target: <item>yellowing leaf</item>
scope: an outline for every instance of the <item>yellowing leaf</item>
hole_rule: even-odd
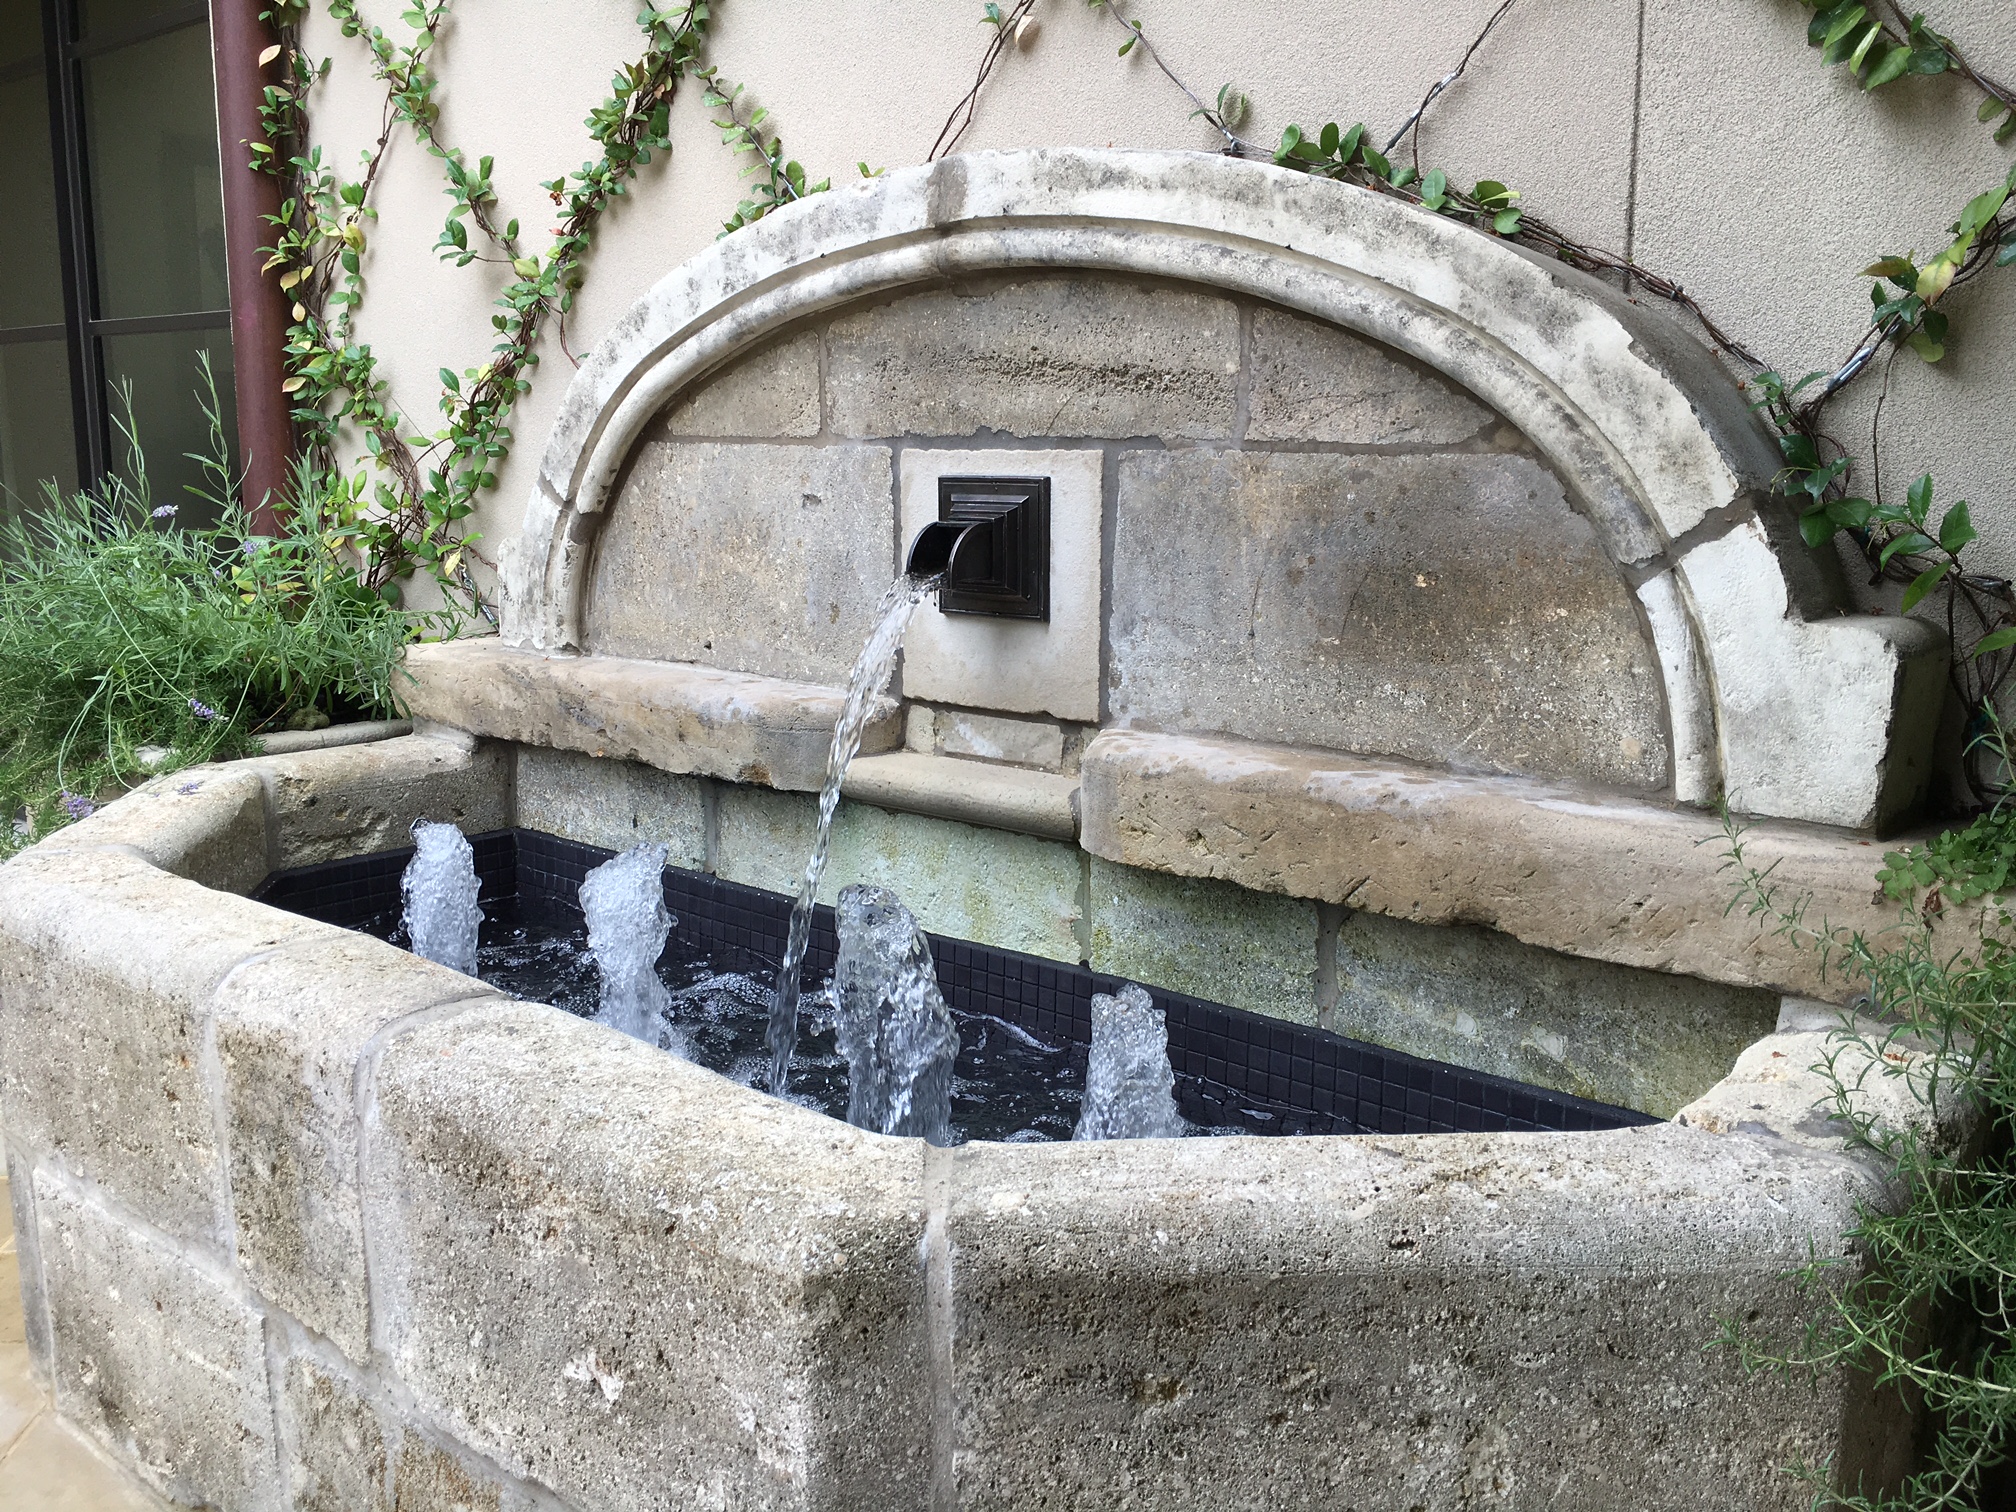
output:
[[[281,386],[283,393],[293,393],[305,386],[307,379],[301,375],[295,375],[285,380]]]
[[[1958,259],[1949,260],[1948,254],[1942,254],[1920,272],[1914,292],[1928,304],[1935,302],[1951,284],[1957,271]]]
[[[258,58],[258,65],[262,68],[275,60],[282,53],[281,45],[273,44],[262,50]]]

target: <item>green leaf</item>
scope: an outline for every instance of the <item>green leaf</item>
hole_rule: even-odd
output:
[[[1924,361],[1929,364],[1934,364],[1942,360],[1945,353],[1944,345],[1923,329],[1911,333],[1906,339],[1906,344]]]
[[[1336,122],[1330,122],[1323,127],[1319,140],[1321,153],[1326,157],[1335,155],[1341,138],[1341,131]]]
[[[1907,504],[1909,516],[1913,523],[1922,526],[1926,523],[1933,498],[1934,483],[1930,473],[1921,475],[1908,486],[1907,493]]]
[[[1915,75],[1925,76],[1943,73],[1951,66],[1950,56],[1943,48],[1935,46],[1919,46],[1912,49],[1909,59],[1909,71]]]
[[[1964,209],[1958,225],[1958,236],[1963,239],[1975,236],[1998,214],[2011,193],[2008,184],[2004,183],[1971,199]]]
[[[1935,544],[1929,537],[1917,532],[1906,532],[1893,539],[1884,546],[1879,554],[1879,565],[1886,567],[1893,558],[1899,555],[1914,554],[1934,548]]]
[[[1906,589],[1900,607],[1900,612],[1907,614],[1945,577],[1951,567],[1952,563],[1942,563],[1918,575]]]
[[[1855,33],[1867,14],[1865,5],[1858,3],[1850,3],[1829,12],[1831,22],[1821,39],[1821,46],[1830,52]],[[1841,61],[1837,57],[1827,60],[1831,62]]]
[[[1884,278],[1889,279],[1908,289],[1915,286],[1918,271],[1907,256],[1889,255],[1861,270],[1864,276]]]
[[[1971,524],[1969,505],[1965,500],[1958,502],[1949,509],[1941,521],[1938,540],[1941,547],[1950,554],[1957,555],[1964,546],[1977,539],[1977,533]]]
[[[2002,246],[1995,259],[1997,266],[2008,266],[2016,262],[2016,239],[2013,239]]]
[[[1859,74],[1874,45],[1882,37],[1882,29],[1880,25],[1872,24],[1848,60],[1851,74]]]
[[[1130,36],[1128,40],[1119,47],[1118,56],[1125,57],[1134,47],[1139,39],[1138,36]]]
[[[1885,42],[1881,52],[1875,56],[1864,82],[1865,90],[1875,90],[1902,76],[1907,70],[1910,59],[1910,49]]]
[[[1875,508],[1869,500],[1857,496],[1830,501],[1826,506],[1829,517],[1842,527],[1860,530],[1866,528]]]
[[[1439,210],[1447,201],[1447,177],[1443,170],[1435,169],[1426,174],[1422,181],[1422,202],[1425,207],[1434,210]]]
[[[1523,212],[1515,208],[1499,211],[1493,218],[1493,226],[1496,232],[1503,236],[1510,236],[1518,230]]]
[[[1970,653],[1970,659],[2005,649],[2016,644],[2016,627],[2007,627],[1993,631],[1985,636],[1978,642]]]
[[[1832,538],[1838,528],[1824,508],[1809,511],[1800,517],[1799,524],[1802,537],[1809,547],[1818,548]]]
[[[1988,95],[1977,108],[1977,121],[1985,123],[1991,120],[2001,111],[2005,108],[2001,101],[1993,95]]]
[[[451,392],[460,394],[460,386],[457,376],[449,369],[442,367],[439,371],[440,378],[444,386]]]
[[[2012,109],[2001,125],[1993,135],[1993,140],[1999,144],[2007,143],[2012,137],[2016,137],[2016,109]]]

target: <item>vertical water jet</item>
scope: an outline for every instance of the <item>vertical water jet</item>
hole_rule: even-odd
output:
[[[666,1024],[671,995],[657,974],[656,965],[675,920],[665,906],[663,875],[669,850],[665,841],[638,845],[587,873],[578,893],[588,930],[590,950],[600,974],[600,1003],[596,1019],[629,1036],[685,1056],[685,1038]]]
[[[1073,1140],[1161,1138],[1183,1137],[1188,1127],[1177,1108],[1174,1096],[1174,1073],[1168,1056],[1166,1018],[1143,987],[1129,982],[1117,995],[1094,994],[1091,1004],[1092,1039],[1082,1111]]]
[[[840,945],[832,981],[837,1044],[849,1067],[848,1123],[877,1132],[920,1137],[940,1146],[951,1144],[950,1101],[954,1065],[960,1046],[959,1034],[940,991],[929,946],[913,917],[890,890],[853,884],[841,892],[836,912]]]
[[[412,827],[417,851],[402,875],[401,886],[405,925],[414,954],[474,977],[478,970],[478,934],[484,916],[478,900],[480,884],[475,871],[473,848],[456,825],[422,820]]]

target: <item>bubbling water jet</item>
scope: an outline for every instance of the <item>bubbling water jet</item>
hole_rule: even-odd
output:
[[[664,905],[664,873],[669,845],[659,842],[638,845],[588,872],[578,892],[588,931],[588,946],[600,974],[600,1002],[595,1019],[632,1037],[687,1058],[685,1037],[665,1023],[672,996],[657,974],[656,965],[675,920]]]
[[[478,900],[480,884],[475,872],[473,848],[456,825],[422,820],[412,827],[417,850],[402,875],[401,886],[405,925],[413,953],[467,975],[477,976],[478,935],[484,916]]]
[[[1072,1138],[1078,1140],[1182,1137],[1189,1127],[1179,1112],[1174,1097],[1174,1073],[1168,1056],[1166,1018],[1143,987],[1129,982],[1117,995],[1095,994],[1091,1001],[1092,1040],[1081,1114]]]
[[[960,1048],[959,1033],[940,992],[929,946],[913,917],[890,890],[853,884],[841,892],[836,913],[840,943],[832,983],[837,1045],[849,1066],[848,1123],[877,1132],[920,1137],[939,1146],[951,1145],[950,1104],[954,1064]]]

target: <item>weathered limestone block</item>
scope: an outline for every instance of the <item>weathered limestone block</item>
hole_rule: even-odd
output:
[[[686,661],[768,676],[843,683],[894,573],[891,453],[887,447],[841,445],[819,447],[707,442],[653,442],[639,447],[601,535],[584,615],[583,648],[608,655]]]
[[[1372,913],[1346,913],[1337,937],[1336,1032],[1413,1053],[1667,1118],[1724,1077],[1747,1045],[1773,1029],[1780,1001],[1774,992],[1640,970],[1539,949],[1489,929],[1421,925]]]
[[[1056,960],[1080,961],[1082,856],[1074,845],[917,814],[893,812],[861,802],[843,802],[836,816],[819,901],[830,904],[844,885],[858,881],[893,889],[927,931]],[[719,795],[716,872],[728,881],[795,894],[816,829],[816,801],[749,788],[723,788]]]
[[[1868,1044],[1855,1043],[1841,1035],[1841,1010],[1834,1010],[1831,1023],[1791,1027],[1782,1018],[1779,1031],[1747,1046],[1728,1076],[1676,1113],[1675,1122],[1721,1134],[1763,1134],[1829,1153],[1848,1149],[1853,1127],[1840,1113],[1838,1093],[1845,1093],[1855,1114],[1871,1119],[1879,1128],[1900,1133],[1910,1129],[1937,1142],[1963,1140],[1976,1122],[1973,1109],[1948,1094],[1935,1123],[1926,1096],[1934,1069],[1924,1045],[1876,1021],[1858,1016],[1853,1023]],[[1880,1061],[1866,1045],[1881,1047]]]
[[[1306,900],[1253,892],[1223,883],[1119,866],[1094,857],[1089,880],[1090,962],[1095,970],[1303,1024],[1316,1023],[1317,909]]]
[[[122,851],[44,851],[38,846],[0,868],[0,1099],[10,1139],[29,1152],[55,1156],[122,1205],[175,1236],[218,1245],[224,1225],[221,1156],[203,1074],[205,1019],[218,983],[239,963],[293,941],[340,937],[341,931],[175,878]]]
[[[454,823],[473,835],[509,825],[509,752],[499,747],[418,734],[381,742],[257,760],[253,765],[266,778],[275,839],[275,870],[410,846],[412,825],[419,819]]]
[[[746,438],[813,437],[820,431],[819,337],[816,332],[803,332],[743,357],[688,390],[663,412],[654,430],[666,437]]]
[[[683,664],[602,656],[556,657],[510,649],[487,639],[408,648],[405,666],[416,680],[409,693],[416,711],[445,725],[508,741],[638,761],[675,774],[696,774],[801,791],[818,789],[844,693],[834,688]],[[902,743],[902,719],[896,703],[886,700],[863,734],[862,752],[889,751]]]
[[[1586,519],[1569,508],[1558,480],[1535,460],[1517,455],[1363,456],[1195,451],[1127,452],[1121,458],[1113,573],[1109,704],[1115,721],[1400,757],[1466,768],[1578,778],[1633,788],[1659,788],[1668,781],[1663,679],[1629,593]]]
[[[296,1354],[285,1363],[282,1404],[287,1478],[290,1489],[289,1512],[527,1512],[552,1505],[536,1499],[521,1485],[500,1480],[458,1448],[433,1442],[394,1411],[367,1398],[351,1380],[309,1357]]]
[[[904,646],[903,689],[906,696],[993,710],[1043,714],[1087,722],[1098,721],[1101,705],[1103,454],[1091,449],[955,451],[911,447],[901,458],[901,537],[906,547],[927,524],[938,519],[939,480],[946,476],[1047,477],[1050,481],[1049,618],[1041,621],[940,613],[936,597],[927,599],[911,623]]]
[[[640,844],[662,841],[668,844],[668,864],[698,870],[706,867],[706,801],[702,780],[669,774],[642,763],[524,745],[516,748],[516,823],[520,826],[620,852]]]
[[[946,754],[1012,763],[1052,771],[1062,770],[1064,755],[1064,733],[1062,727],[1053,721],[1008,718],[948,709],[937,717],[935,727],[935,748]]]
[[[953,1400],[957,1403],[959,1506],[977,1511],[1136,1505],[1171,1512],[1233,1507],[1440,1508],[1549,1506],[1575,1512],[1805,1509],[1810,1492],[1782,1472],[1788,1459],[1840,1456],[1847,1473],[1894,1474],[1910,1452],[1910,1424],[1873,1408],[1846,1383],[1747,1375],[1730,1352],[1704,1350],[1721,1315],[1745,1316],[1767,1337],[1796,1337],[1811,1303],[1783,1274],[1806,1259],[1809,1236],[1823,1255],[1840,1253],[1865,1181],[1850,1163],[1771,1143],[1658,1126],[1596,1135],[1306,1140],[1192,1140],[1165,1144],[977,1145],[949,1153]]]
[[[40,844],[51,850],[124,845],[160,869],[212,888],[243,894],[252,891],[269,873],[265,791],[258,774],[239,764],[198,766],[150,780],[81,821],[56,831]]]
[[[173,1500],[226,1512],[268,1512],[279,1499],[272,1407],[267,1378],[263,1319],[221,1277],[144,1238],[122,1219],[38,1171],[35,1196],[49,1308],[53,1324],[55,1400],[58,1408]]]
[[[927,815],[1010,831],[1019,834],[1074,842],[1077,836],[1076,777],[900,750],[858,759],[850,765],[842,787],[845,796],[880,808]]]
[[[1496,417],[1459,388],[1400,359],[1395,353],[1344,329],[1270,308],[1255,312],[1252,335],[1248,438],[1255,440],[1414,446],[1447,445],[1469,441],[1493,423]]]
[[[455,1004],[477,1007],[508,1002],[471,978],[366,935],[336,930],[331,935],[286,945],[240,966],[219,987],[213,1011],[238,1262],[259,1292],[361,1361],[369,1351],[369,1299],[358,1175],[359,1143],[358,1072],[375,1037],[410,1014]]]
[[[1839,1000],[1853,985],[1821,973],[1818,953],[1778,938],[1729,902],[1736,896],[1721,825],[1714,815],[1522,779],[1466,777],[1325,753],[1133,731],[1105,731],[1086,748],[1081,773],[1082,844],[1095,855],[1141,868],[1216,879],[1424,923],[1485,925],[1548,950],[1721,982]],[[1871,897],[1881,852],[1869,841],[1794,825],[1758,822],[1742,833],[1749,865],[1769,867],[1784,900],[1809,899],[1810,915],[1875,936],[1894,921],[1894,912]]]
[[[419,1405],[475,1449],[576,1505],[621,1512],[685,1505],[801,1509],[923,1506],[927,1498],[920,1142],[867,1135],[550,1009],[528,1006],[418,1029],[393,1041],[380,1060],[368,1174],[374,1281],[385,1307],[385,1355]]]
[[[1203,293],[1078,275],[1034,278],[915,293],[841,317],[827,329],[826,409],[834,432],[849,437],[970,436],[987,429],[1019,437],[1078,436],[1225,438],[1232,433],[1239,362],[1238,316],[1231,302]]]

